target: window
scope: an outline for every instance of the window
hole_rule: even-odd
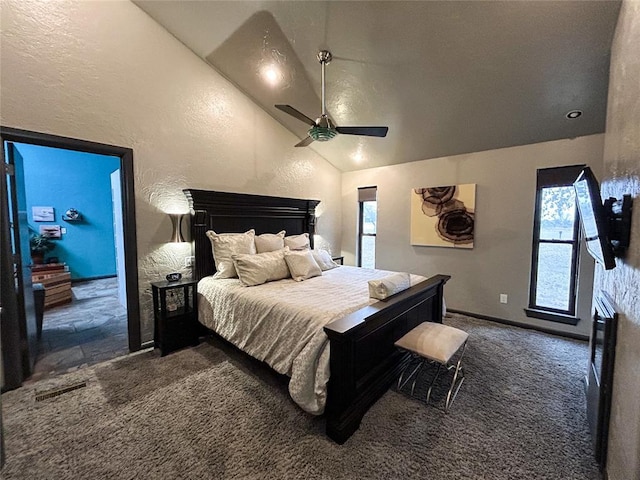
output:
[[[358,188],[359,214],[357,261],[357,266],[368,268],[375,268],[375,246],[377,226],[377,187],[366,187]]]
[[[536,206],[534,220],[529,306],[526,312],[528,316],[565,323],[576,324],[576,293],[579,251],[579,229],[573,182],[580,173],[582,166],[572,166],[543,169],[537,171]]]

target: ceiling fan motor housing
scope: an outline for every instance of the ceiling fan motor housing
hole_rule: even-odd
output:
[[[316,141],[327,141],[335,137],[338,133],[334,130],[329,128],[318,126],[314,126],[308,131],[308,135]]]
[[[316,124],[309,129],[308,134],[311,137],[316,141],[327,141],[333,138],[337,135],[337,131],[335,130],[335,126],[331,120],[326,114],[325,114],[320,117],[316,119]]]
[[[332,55],[330,51],[324,50],[322,50],[317,54],[317,58],[320,63],[324,63],[326,64],[330,63],[332,59]]]

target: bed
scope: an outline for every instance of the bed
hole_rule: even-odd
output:
[[[250,344],[241,337],[242,333],[215,320],[225,315],[215,301],[229,295],[226,305],[239,303],[237,296],[252,292],[263,301],[280,299],[279,303],[269,304],[272,311],[310,294],[293,292],[289,287],[304,287],[317,290],[328,288],[326,284],[351,271],[357,276],[366,274],[377,278],[390,272],[342,267],[324,272],[322,276],[294,285],[293,280],[282,280],[257,287],[242,287],[238,279],[209,280],[215,269],[210,242],[205,232],[212,229],[219,233],[243,232],[253,228],[257,234],[286,230],[288,236],[308,232],[312,248],[315,229],[315,209],[319,201],[189,189],[183,191],[189,200],[191,212],[191,237],[195,262],[193,268],[194,278],[199,280],[199,315],[201,323],[253,356],[270,364],[274,369],[291,377],[290,390],[292,397],[303,409],[315,414],[325,412],[327,436],[342,444],[356,431],[362,418],[371,405],[385,392],[409,359],[407,354],[399,353],[392,343],[422,321],[441,321],[443,312],[443,288],[450,276],[438,275],[428,278],[413,276],[411,287],[383,301],[336,302],[316,324],[316,331],[298,334],[310,336],[309,347],[313,352],[301,352],[300,356],[312,360],[297,363],[296,369],[304,373],[300,376],[291,365],[291,360],[278,355],[278,347],[285,352],[292,333],[280,334],[282,327],[267,321],[271,315],[252,314],[250,309],[237,313],[241,319],[249,316],[247,331],[255,333],[255,325],[260,323],[260,336],[271,339],[281,337],[282,345],[272,341],[261,353],[260,341]],[[367,281],[362,277],[357,283],[363,288]],[[312,385],[300,386],[300,377],[302,383],[311,381]]]

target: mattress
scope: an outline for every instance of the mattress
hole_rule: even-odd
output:
[[[312,414],[320,414],[324,411],[329,373],[329,341],[322,327],[333,321],[377,301],[369,297],[368,280],[382,278],[395,272],[381,270],[342,266],[325,271],[319,276],[298,283],[291,278],[250,287],[244,286],[239,279],[215,279],[206,276],[198,284],[198,305],[200,322],[254,358],[265,362],[278,372],[290,377],[289,392],[293,400],[304,410]],[[411,286],[427,278],[418,275],[411,275]]]

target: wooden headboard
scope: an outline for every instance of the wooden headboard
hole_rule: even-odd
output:
[[[253,228],[257,234],[268,233],[277,233],[282,230],[286,230],[288,236],[308,232],[312,249],[315,230],[315,208],[319,204],[319,200],[300,199],[189,189],[183,189],[189,203],[191,216],[190,229],[193,254],[195,258],[193,269],[193,278],[197,280],[216,272],[210,242],[205,232],[212,229],[218,233],[241,233]]]

